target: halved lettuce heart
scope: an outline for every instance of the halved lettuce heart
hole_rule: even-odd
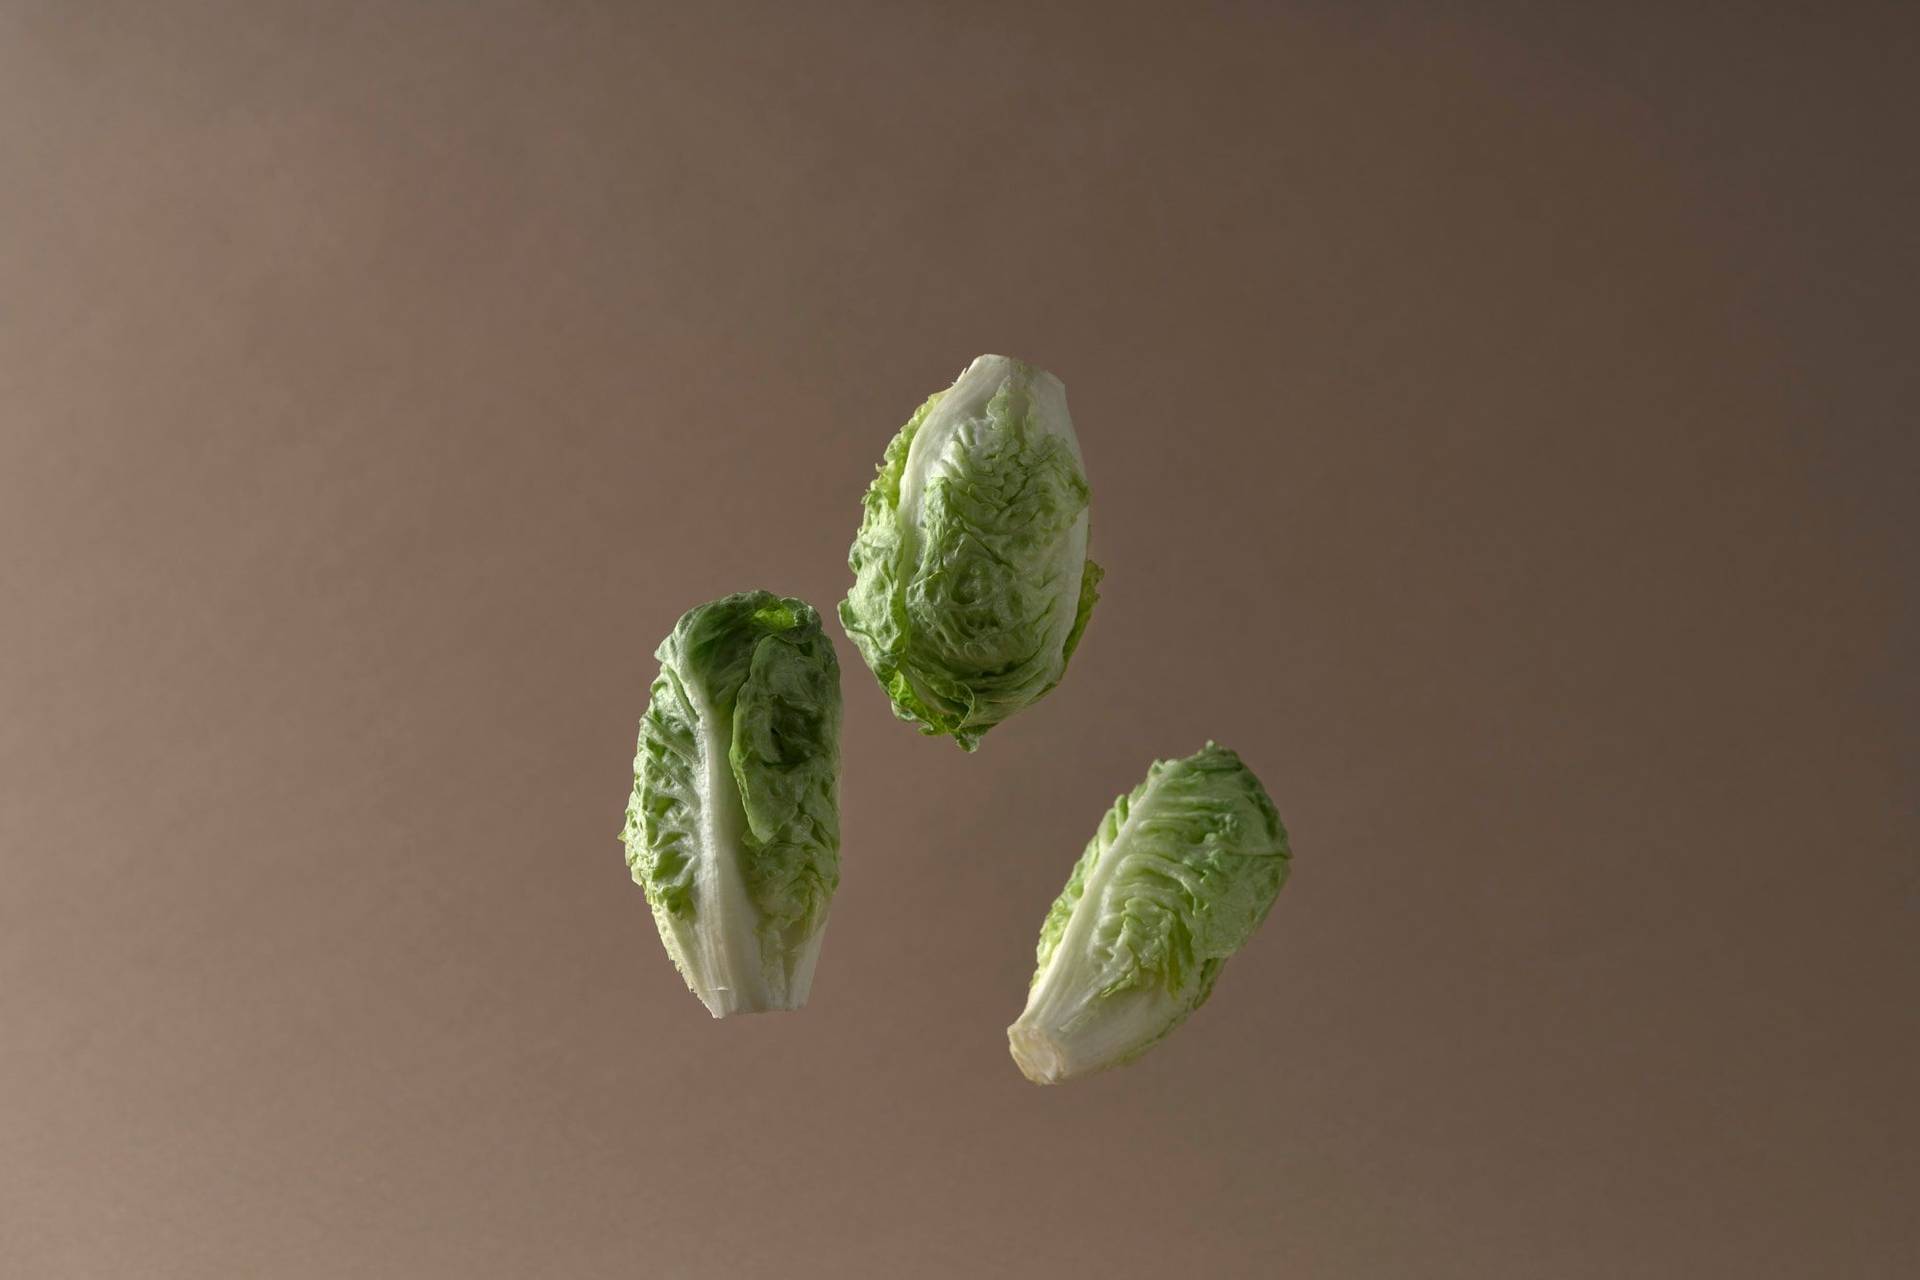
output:
[[[633,785],[622,835],[629,868],[647,895],[663,944],[690,988],[714,1016],[802,1007],[807,997],[838,875],[839,835],[837,795],[841,701],[837,660],[815,610],[803,601],[758,591],[725,597],[687,612],[655,653],[661,663],[640,728]]]
[[[919,723],[924,733],[949,735],[971,752],[985,733],[1059,684],[1096,601],[1101,569],[1088,558],[1089,493],[1063,387],[1051,374],[1013,359],[989,354],[973,361],[951,388],[926,400],[888,446],[864,501],[864,520],[848,557],[856,582],[839,609],[839,618],[891,700],[898,718]]]
[[[1289,874],[1290,856],[1286,832],[1260,783],[1234,753],[1210,742],[1192,757],[1152,764],[1144,781],[1110,808],[1042,924],[1028,1006],[1008,1031],[1010,1051],[1023,1072],[1037,1083],[1052,1083],[1131,1061],[1160,1041],[1208,998],[1221,968],[1264,919]]]

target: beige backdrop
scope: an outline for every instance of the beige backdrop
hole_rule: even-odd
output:
[[[1916,1027],[1913,37],[1897,7],[1640,18],[1542,6],[1196,6],[295,4],[0,4],[0,1273],[10,1277],[1593,1277],[1910,1277],[1920,1250]],[[1089,465],[1106,594],[1065,685],[968,756],[897,724],[845,638],[845,874],[811,1008],[714,1024],[675,979],[615,843],[654,644],[689,604],[762,584],[832,607],[870,469],[909,409],[983,350],[1023,355],[1066,379]],[[1216,736],[1266,778],[1296,839],[1296,878],[1201,1015],[1137,1067],[1051,1090],[1026,1084],[1005,1055],[1040,916],[1107,803],[1148,765]]]

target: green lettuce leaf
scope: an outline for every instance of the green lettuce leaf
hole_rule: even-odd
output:
[[[1048,372],[1002,356],[981,356],[947,389],[924,402],[888,446],[863,503],[863,522],[848,557],[856,582],[838,610],[843,625],[893,703],[896,715],[973,751],[983,734],[1057,685],[1092,613],[1101,571],[1087,556],[1089,492],[1062,384]]]
[[[839,831],[837,796],[841,703],[837,660],[815,610],[804,602],[759,591],[732,595],[688,611],[655,653],[661,664],[640,729],[632,789],[622,835],[630,871],[645,891],[663,942],[685,981],[714,1015],[799,1008],[807,998],[838,875]]]
[[[1289,873],[1290,855],[1286,832],[1260,783],[1234,753],[1210,742],[1192,757],[1153,763],[1144,781],[1110,808],[1042,924],[1027,1008],[1009,1030],[1010,1051],[1023,1072],[1039,1083],[1051,1083],[1131,1061],[1165,1037],[1208,998],[1224,962],[1245,943],[1267,914]]]

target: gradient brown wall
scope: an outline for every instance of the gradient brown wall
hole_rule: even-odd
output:
[[[0,1274],[27,1277],[1890,1277],[1914,1273],[1916,1176],[1913,23],[1898,10],[1575,6],[1179,6],[302,5],[0,4]],[[1106,595],[1065,685],[968,757],[897,724],[846,640],[845,876],[811,1009],[713,1024],[671,972],[615,841],[654,643],[688,604],[759,584],[832,606],[870,467],[909,409],[983,350],[1023,355],[1066,379],[1089,465]],[[1268,782],[1296,839],[1296,879],[1200,1016],[1135,1068],[1048,1091],[1026,1084],[1004,1052],[1043,910],[1112,795],[1209,736],[1236,747]]]

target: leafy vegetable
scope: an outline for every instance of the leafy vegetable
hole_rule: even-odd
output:
[[[1036,971],[1025,1012],[1008,1030],[1011,1054],[1028,1078],[1050,1084],[1130,1061],[1160,1041],[1207,999],[1226,959],[1242,946],[1266,915],[1288,875],[1290,856],[1285,830],[1259,782],[1234,753],[1209,742],[1199,753],[1181,760],[1153,763],[1144,781],[1110,808],[1041,926]]]
[[[839,831],[837,795],[841,701],[837,660],[815,610],[803,601],[758,591],[724,597],[686,612],[655,653],[661,664],[640,729],[632,790],[622,836],[630,871],[645,891],[664,945],[689,987],[714,1015],[799,1008],[807,998],[838,873]]]
[[[864,501],[864,519],[848,558],[857,580],[838,610],[842,623],[904,720],[917,721],[926,734],[948,734],[970,752],[985,732],[1057,686],[1090,616],[1102,570],[1087,557],[1089,493],[1062,383],[1044,371],[1007,357],[987,355],[974,360],[952,387],[925,401],[889,445]]]

